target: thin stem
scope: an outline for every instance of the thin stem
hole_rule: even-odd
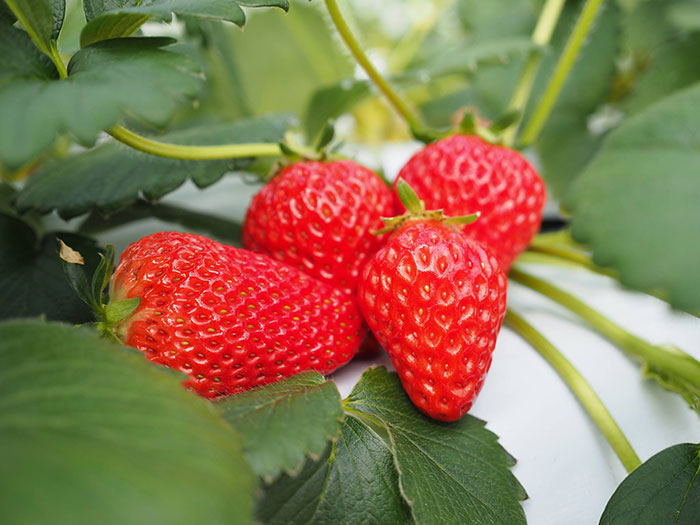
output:
[[[58,50],[56,41],[52,41],[50,47],[49,53],[48,54],[52,61],[55,65],[59,74],[59,78],[63,79],[67,78],[68,74],[67,68]]]
[[[540,100],[522,134],[520,144],[527,145],[534,143],[543,128],[575,62],[601,6],[605,0],[587,0],[569,38],[546,88]]]
[[[530,97],[536,76],[542,57],[542,49],[534,49],[529,55],[510,102],[509,109],[523,112]],[[548,0],[543,7],[531,40],[539,47],[545,46],[549,43],[564,6],[565,0]],[[514,142],[516,134],[523,116],[518,119],[504,134],[504,143],[511,146]]]
[[[187,160],[213,160],[254,157],[272,157],[284,155],[278,144],[270,143],[249,143],[206,146],[178,145],[156,141],[139,135],[121,126],[117,126],[107,131],[111,136],[133,148],[150,154],[163,157]]]
[[[402,116],[409,126],[413,134],[418,137],[423,137],[427,136],[427,130],[417,115],[413,112],[409,106],[375,68],[366,55],[344,19],[336,0],[324,0],[331,19],[341,37],[348,47],[354,58],[365,71],[369,77],[377,87],[385,96],[400,115]]]
[[[545,281],[523,271],[517,268],[512,268],[509,273],[509,278],[548,297],[573,312],[584,320],[599,333],[630,355],[640,360],[653,368],[663,370],[679,377],[695,386],[700,388],[700,363],[687,354],[675,348],[671,349],[653,345],[629,332],[570,294]]]
[[[565,245],[546,242],[541,242],[534,238],[527,251],[542,254],[564,260],[585,268],[593,272],[617,279],[617,275],[614,271],[602,268],[593,263],[589,255],[576,249]]]
[[[505,319],[505,324],[511,328],[530,344],[555,370],[568,386],[588,413],[608,441],[628,473],[637,468],[642,463],[620,428],[596,393],[572,364],[539,332],[519,315],[509,309]]]

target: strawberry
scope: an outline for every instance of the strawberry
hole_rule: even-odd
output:
[[[469,410],[480,390],[491,363],[491,357],[505,312],[507,280],[497,260],[487,248],[464,235],[436,212],[425,212],[422,205],[409,204],[410,213],[390,222],[399,228],[366,265],[358,287],[358,302],[370,329],[388,353],[411,400],[424,413],[436,419],[447,421],[457,420]],[[405,183],[399,182],[399,191]]]
[[[361,317],[353,300],[340,291],[268,256],[226,246],[201,236],[171,232],[164,232],[145,237],[130,245],[124,252],[110,284],[110,299],[118,302],[127,298],[140,297],[140,303],[134,312],[118,324],[116,332],[122,341],[144,353],[149,360],[183,372],[189,376],[185,386],[208,398],[238,393],[308,370],[328,374],[348,362],[356,352],[364,334]]]
[[[393,215],[393,198],[390,190],[374,172],[350,160],[302,161],[285,167],[255,195],[248,210],[243,229],[243,242],[245,247],[257,252],[266,253],[279,260],[301,269],[309,275],[330,283],[348,293],[354,293],[361,269],[370,256],[381,246],[386,237],[372,236],[371,231],[382,227],[380,216]]]
[[[518,152],[508,148],[492,144],[475,135],[455,134],[428,145],[412,157],[401,169],[399,176],[423,197],[428,208],[441,209],[448,215],[459,215],[480,211],[480,220],[465,230],[466,234],[486,246],[499,260],[502,269],[507,272],[516,257],[523,252],[539,229],[546,196],[545,186],[534,167]],[[399,214],[405,208],[395,199]]]

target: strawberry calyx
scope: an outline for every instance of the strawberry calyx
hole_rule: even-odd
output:
[[[113,245],[107,245],[104,253],[99,253],[101,259],[89,283],[84,267],[84,260],[81,254],[71,248],[59,239],[59,256],[62,261],[63,268],[69,284],[79,298],[91,308],[96,319],[95,323],[92,323],[102,335],[121,343],[118,333],[118,328],[121,323],[136,310],[140,302],[140,297],[129,298],[107,303],[105,301],[105,291],[109,283],[114,267],[114,249]]]
[[[492,144],[502,145],[504,141],[503,137],[506,131],[520,120],[521,112],[516,110],[509,110],[504,113],[494,120],[490,121],[480,116],[474,108],[469,107],[462,110],[464,112],[455,127],[444,134],[439,138],[444,138],[456,133],[468,135],[475,135]]]
[[[410,221],[435,221],[450,225],[464,225],[471,224],[479,218],[480,212],[462,216],[446,216],[442,209],[434,210],[425,210],[425,204],[407,182],[402,179],[398,179],[396,190],[399,198],[407,211],[401,215],[393,217],[382,217],[385,227],[372,233],[376,235],[381,235],[397,229]]]
[[[338,145],[330,146],[335,136],[334,121],[329,120],[317,136],[312,146],[307,146],[299,143],[293,133],[287,132],[283,140],[279,142],[279,146],[288,162],[296,162],[302,160],[312,160],[321,161],[330,159]]]

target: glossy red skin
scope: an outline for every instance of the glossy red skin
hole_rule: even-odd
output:
[[[235,394],[288,377],[305,370],[313,370],[327,374],[346,364],[356,353],[365,333],[360,314],[354,301],[342,292],[268,256],[226,246],[201,236],[171,232],[162,232],[142,238],[126,249],[112,279],[111,300],[140,296],[141,301],[137,310],[118,329],[124,343],[140,350],[151,361],[189,374],[186,386],[207,398]]]
[[[414,404],[428,416],[445,421],[456,421],[469,410],[481,389],[491,363],[491,357],[505,312],[507,280],[496,258],[483,247],[452,228],[435,221],[427,222],[414,221],[404,226],[394,234],[365,267],[358,289],[358,303],[371,330],[390,356],[405,390]]]
[[[427,209],[443,209],[447,216],[467,215],[479,211],[481,215],[477,221],[463,228],[465,234],[486,246],[499,260],[502,269],[507,272],[517,256],[524,251],[539,230],[546,197],[546,187],[536,170],[519,152],[486,142],[477,136],[456,134],[428,145],[416,154],[403,166],[397,178],[403,178],[426,204]],[[405,209],[396,195],[396,182],[394,186],[396,209],[401,214]]]
[[[387,235],[376,236],[371,233],[384,227],[380,217],[392,216],[394,211],[392,192],[374,172],[350,160],[304,161],[286,166],[255,195],[248,210],[243,229],[243,242],[245,247],[257,252],[266,253],[279,260],[301,269],[308,274],[331,284],[349,293],[354,293],[361,270],[367,260],[385,242]]]

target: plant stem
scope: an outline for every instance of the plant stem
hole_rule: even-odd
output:
[[[517,84],[508,108],[522,113],[525,109],[530,96],[542,57],[542,49],[536,49],[530,52],[526,63]],[[561,14],[565,0],[547,0],[541,11],[540,16],[532,36],[532,41],[540,47],[546,46],[549,42]],[[509,146],[513,145],[518,128],[522,119],[522,114],[515,123],[504,133],[504,143]]]
[[[535,237],[528,248],[528,251],[558,258],[575,264],[596,273],[610,277],[617,278],[616,272],[595,265],[588,254],[576,249],[565,245],[547,242],[542,242]]]
[[[540,333],[519,315],[509,309],[505,319],[505,324],[511,328],[535,348],[538,352],[554,369],[569,387],[603,434],[624,466],[628,473],[634,470],[642,463],[627,439],[603,403],[583,377],[569,361]]]
[[[592,25],[604,0],[587,0],[569,38],[546,88],[540,100],[524,130],[521,137],[521,144],[526,145],[534,143],[544,126],[573,66],[584,43]]]
[[[548,297],[573,312],[584,320],[599,333],[630,355],[640,360],[652,368],[669,372],[681,378],[696,387],[700,387],[700,363],[687,354],[675,348],[668,348],[654,345],[630,333],[572,295],[543,280],[516,268],[512,268],[509,273],[509,278]]]
[[[284,155],[278,144],[270,143],[249,143],[206,146],[178,145],[156,141],[139,135],[121,126],[116,126],[107,132],[114,138],[135,149],[157,156],[187,160],[213,160],[254,157],[272,157]]]
[[[396,110],[405,120],[416,138],[427,138],[428,131],[419,118],[388,82],[380,74],[370,61],[344,19],[336,0],[325,0],[326,7],[333,22],[338,32],[355,59],[364,70],[372,81],[385,96]]]
[[[52,41],[50,47],[48,55],[51,59],[55,65],[59,74],[59,79],[65,79],[68,75],[67,68],[58,50],[56,41]]]

